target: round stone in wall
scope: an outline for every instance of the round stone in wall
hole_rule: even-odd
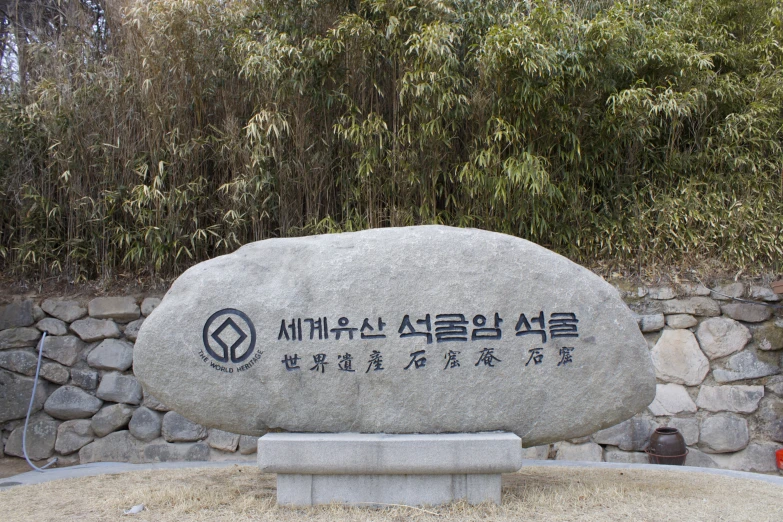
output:
[[[676,330],[664,330],[660,338],[652,350],[651,355],[657,377],[663,381],[690,386],[699,385],[704,379],[709,371],[709,361],[700,348],[695,336],[688,330],[678,329]]]
[[[125,371],[131,367],[133,358],[133,346],[130,342],[114,339],[106,339],[90,352],[87,358],[87,362],[91,367],[99,369],[108,370]]]
[[[734,320],[721,317],[717,317],[704,320],[695,332],[702,350],[710,359],[715,359],[727,356],[742,350],[751,338],[751,334],[747,327]]]
[[[99,438],[128,425],[135,409],[126,404],[113,404],[104,407],[97,413],[93,417],[91,422],[92,430]]]
[[[206,428],[190,421],[176,412],[169,412],[164,415],[162,426],[162,434],[164,439],[168,442],[190,442],[202,440],[207,437],[208,433]]]
[[[46,401],[44,405],[44,410],[53,417],[60,419],[66,420],[86,418],[90,417],[98,411],[103,403],[102,400],[84,391],[80,388],[73,386],[62,386],[53,392]]]
[[[161,431],[163,414],[154,411],[146,407],[142,406],[134,412],[129,424],[130,433],[136,438],[142,441],[147,442],[153,440],[161,435]]]
[[[707,417],[701,421],[700,428],[700,446],[702,450],[708,453],[722,453],[735,452],[741,450],[747,446],[750,439],[747,420],[737,415],[727,413],[725,414],[718,414]]]

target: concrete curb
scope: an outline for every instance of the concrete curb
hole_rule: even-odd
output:
[[[180,462],[136,464],[113,462],[95,463],[48,470],[42,473],[31,471],[0,480],[0,491],[17,486],[38,484],[50,481],[146,470],[161,470],[191,468],[217,468],[237,465],[248,466],[257,466],[254,460],[219,462]],[[572,468],[643,469],[682,472],[703,473],[742,479],[756,480],[783,486],[783,476],[766,475],[756,473],[710,468],[641,464],[540,460],[525,460],[521,469],[538,466]]]
[[[688,466],[657,465],[655,464],[637,464],[594,462],[542,460],[525,460],[522,469],[529,466],[566,467],[631,469],[642,469],[681,472],[685,473],[692,472],[711,474],[729,477],[762,481],[783,486],[783,476],[777,476],[758,473],[729,470],[723,469]]]

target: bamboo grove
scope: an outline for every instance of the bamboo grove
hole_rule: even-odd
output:
[[[124,272],[169,276],[196,262],[263,238],[434,223],[493,230],[524,237],[582,263],[605,262],[623,266],[715,260],[727,268],[780,269],[783,263],[783,9],[776,0],[593,1],[421,0],[201,0],[59,1],[57,10],[35,24],[5,12],[0,77],[0,266],[8,273],[81,280],[107,277]]]

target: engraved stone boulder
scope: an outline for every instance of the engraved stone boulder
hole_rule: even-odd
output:
[[[509,431],[518,434],[524,447],[579,437],[622,422],[648,406],[655,396],[655,375],[648,348],[635,319],[613,287],[583,267],[528,241],[492,232],[436,226],[426,226],[264,241],[249,244],[230,254],[198,264],[178,278],[155,311],[142,324],[134,350],[134,372],[146,390],[179,414],[204,426],[247,435],[260,435],[272,428],[298,432],[431,433]]]

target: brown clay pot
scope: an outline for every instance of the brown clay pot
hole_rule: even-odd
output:
[[[687,456],[688,451],[683,436],[676,428],[662,427],[655,430],[651,436],[646,450],[650,464],[683,465]]]

